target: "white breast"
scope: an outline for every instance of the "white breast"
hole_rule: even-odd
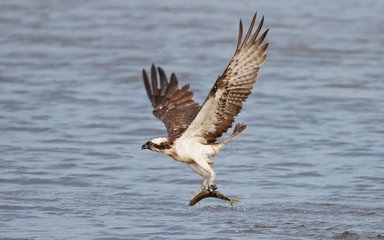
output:
[[[216,154],[212,146],[203,144],[200,143],[199,138],[195,137],[192,138],[185,139],[179,139],[175,141],[175,150],[178,155],[183,159],[187,161],[198,158],[208,158],[208,156],[212,156]]]

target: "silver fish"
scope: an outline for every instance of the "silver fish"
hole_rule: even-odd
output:
[[[189,206],[193,206],[194,205],[200,201],[205,198],[212,197],[227,201],[229,202],[232,207],[235,203],[239,202],[239,200],[230,198],[217,191],[210,192],[206,190],[202,190],[191,199],[189,203]]]

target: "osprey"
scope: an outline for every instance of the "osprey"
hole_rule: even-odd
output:
[[[186,164],[193,170],[204,178],[200,189],[212,192],[217,189],[215,182],[216,173],[210,165],[214,162],[209,158],[217,155],[223,147],[246,128],[245,124],[237,123],[231,135],[222,141],[217,140],[230,128],[250,93],[256,81],[261,64],[266,60],[266,51],[269,44],[264,42],[269,29],[259,36],[264,20],[263,16],[255,31],[254,29],[256,17],[256,13],[243,40],[243,25],[240,19],[238,40],[235,52],[229,64],[221,76],[219,76],[204,102],[201,106],[192,99],[194,95],[187,84],[180,89],[176,74],[172,74],[169,82],[163,69],[152,64],[150,78],[143,68],[143,78],[146,91],[154,109],[152,114],[164,123],[167,129],[168,136],[155,138],[145,143],[142,148],[166,154],[175,160]]]

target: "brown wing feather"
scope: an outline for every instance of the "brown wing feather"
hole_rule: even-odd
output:
[[[167,129],[169,140],[172,142],[182,134],[196,115],[199,109],[199,105],[193,101],[193,94],[189,89],[189,85],[186,85],[179,89],[178,82],[176,75],[172,74],[169,83],[165,73],[159,66],[156,70],[156,65],[152,65],[151,70],[151,83],[147,73],[143,68],[143,77],[144,83],[148,97],[154,109],[153,114],[164,123]],[[158,85],[158,77],[157,72],[159,73],[160,85]]]
[[[246,35],[242,41],[243,32],[243,28],[241,20],[240,21],[238,40],[236,50],[229,64],[221,76],[220,75],[200,110],[188,128],[184,133],[182,137],[190,137],[195,136],[204,137],[207,143],[212,143],[230,128],[231,128],[235,118],[241,110],[244,103],[251,92],[254,84],[257,78],[260,66],[266,60],[266,51],[268,47],[268,43],[263,43],[268,32],[269,28],[259,37],[258,37],[264,21],[264,16],[254,32],[254,27],[256,18],[255,14]]]

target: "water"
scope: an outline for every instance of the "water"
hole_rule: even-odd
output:
[[[0,1],[0,239],[304,239],[384,239],[384,84],[383,80],[384,30],[383,1],[336,1],[309,2],[301,0],[289,1],[189,1],[55,1]],[[190,192],[198,190],[201,179],[186,166],[159,154],[140,150],[141,145],[150,138],[166,134],[163,125],[153,117],[141,80],[141,69],[149,67],[152,62],[162,66],[169,74],[175,71],[183,84],[190,83],[198,101],[202,101],[218,75],[223,71],[233,53],[236,43],[239,17],[247,26],[255,10],[266,16],[265,25],[271,29],[268,39],[270,45],[268,61],[263,65],[258,83],[238,120],[248,124],[246,131],[219,154],[214,166],[220,191],[242,201],[235,208],[215,199],[207,199],[191,209],[187,204],[191,197]]]

